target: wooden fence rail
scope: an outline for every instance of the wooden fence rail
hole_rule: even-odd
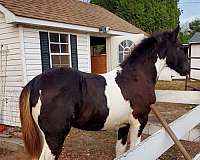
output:
[[[198,154],[197,154],[193,160],[200,160],[200,153]]]
[[[127,152],[118,158],[114,159],[117,160],[155,160],[158,158],[166,151],[172,146],[174,145],[174,143],[163,127],[162,129],[146,139],[137,146],[132,150],[127,151]],[[200,92],[196,91],[181,91],[161,90],[157,90],[156,93],[157,98],[157,102],[182,103],[180,104],[200,104]],[[179,139],[183,137],[189,131],[200,123],[200,105],[199,105],[173,122],[169,124],[170,127],[177,137]],[[196,160],[200,160],[200,154],[193,159]]]

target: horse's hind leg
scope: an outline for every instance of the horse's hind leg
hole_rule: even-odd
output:
[[[118,129],[117,136],[117,140],[118,138],[116,145],[116,157],[119,157],[121,154],[125,152],[127,145],[127,139],[130,125],[128,124],[124,127],[122,127]]]
[[[39,98],[37,103],[35,107],[32,108],[32,115],[36,124],[37,125],[40,136],[40,140],[42,145],[42,150],[39,160],[53,160],[55,159],[55,157],[51,152],[46,142],[45,138],[44,133],[41,129],[38,123],[38,118],[40,114],[41,106],[41,102],[40,98]],[[32,159],[34,160],[38,160],[39,159]]]
[[[37,105],[34,107],[32,109],[33,118],[34,118],[37,125],[38,129],[40,133],[40,140],[42,144],[42,150],[39,160],[53,160],[55,159],[55,155],[52,154],[50,149],[46,141],[44,133],[41,129],[39,124],[38,123],[38,118],[40,114],[41,106],[41,102],[39,98]]]
[[[43,145],[42,152],[40,156],[39,160],[55,160],[55,155],[52,154],[50,149],[45,139],[44,135],[44,133],[42,137],[43,141]]]
[[[63,101],[59,101],[59,98],[56,98],[57,101],[52,103],[44,104],[43,105],[41,111],[41,113],[38,119],[39,125],[42,131],[45,138],[44,144],[44,148],[43,159],[41,157],[41,160],[49,160],[58,159],[59,156],[62,150],[63,144],[65,139],[71,128],[72,108],[72,107],[65,102],[65,104]],[[48,157],[50,158],[46,158],[46,156]]]
[[[67,119],[65,125],[61,125],[64,123],[60,123],[53,120],[55,119],[49,119],[46,121],[45,122],[44,118],[42,122],[41,120],[39,124],[42,129],[44,137],[44,143],[42,152],[41,156],[39,160],[57,160],[59,157],[62,150],[63,144],[65,139],[71,128],[70,123]],[[63,120],[65,120],[64,118]]]

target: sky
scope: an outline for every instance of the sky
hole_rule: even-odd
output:
[[[179,5],[179,7],[182,11],[180,18],[180,23],[183,24],[191,21],[197,18],[199,18],[200,20],[200,0],[180,0],[179,3],[178,7]]]

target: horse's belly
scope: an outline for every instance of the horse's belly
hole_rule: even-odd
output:
[[[128,106],[117,106],[112,108],[110,108],[108,117],[107,117],[106,121],[102,130],[113,129],[117,129],[129,123],[130,118],[132,114],[132,109]]]

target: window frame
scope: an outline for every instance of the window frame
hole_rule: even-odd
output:
[[[72,67],[71,54],[71,46],[70,39],[70,35],[69,33],[59,32],[49,31],[48,34],[49,47],[50,61],[50,68],[53,68],[52,60],[52,56],[55,56],[53,55],[58,56],[60,55],[63,56],[61,55],[65,56],[63,55],[69,56],[69,67]],[[59,45],[59,49],[61,52],[61,44],[68,44],[68,52],[70,53],[52,53],[51,50],[51,44],[57,44]],[[59,42],[51,42],[50,39],[50,35],[51,33],[56,34],[58,34],[59,36]],[[60,35],[62,34],[68,35],[68,43],[66,43],[60,42]]]
[[[136,45],[134,41],[128,39],[124,39],[126,40],[121,41],[118,46],[118,64],[121,64],[125,59],[125,53],[127,55],[131,55],[126,53],[129,51],[125,51],[126,47],[128,49],[130,49],[130,53],[131,53],[131,49],[134,48],[135,48]],[[119,56],[122,52],[123,58],[121,63],[120,61]],[[131,41],[131,43],[132,43],[130,47],[127,46],[127,41]],[[126,46],[125,47],[121,44],[125,41],[126,41]],[[121,51],[120,52],[119,47],[120,45],[123,49],[123,51]]]

